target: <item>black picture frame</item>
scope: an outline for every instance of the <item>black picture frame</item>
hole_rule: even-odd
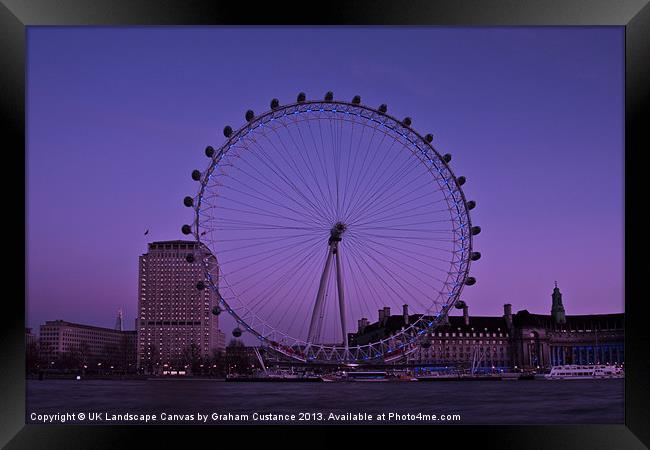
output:
[[[265,24],[288,25],[398,25],[475,26],[625,26],[625,163],[626,283],[625,320],[626,334],[625,425],[503,426],[437,426],[426,431],[436,435],[436,443],[443,434],[451,437],[454,447],[460,438],[463,444],[493,448],[574,448],[607,449],[646,448],[650,443],[650,396],[649,329],[642,287],[644,280],[640,263],[645,252],[643,229],[642,166],[637,160],[650,147],[647,136],[650,76],[650,7],[647,0],[537,0],[387,1],[383,0],[345,1],[324,3],[294,2],[269,2],[252,5],[248,2],[233,2],[142,0],[119,1],[97,0],[0,0],[0,101],[4,118],[3,135],[5,160],[11,155],[12,165],[4,164],[4,198],[11,200],[5,218],[10,227],[7,240],[17,246],[6,254],[26,255],[25,213],[27,197],[15,194],[19,182],[25,186],[25,100],[26,26],[111,25],[246,25]],[[196,445],[196,439],[209,439],[212,445],[241,445],[222,437],[224,430],[249,439],[251,427],[242,427],[156,426],[93,426],[25,425],[25,386],[24,343],[25,309],[19,298],[26,298],[27,274],[10,256],[7,260],[17,273],[8,277],[17,288],[14,295],[6,295],[3,307],[2,345],[0,443],[11,449],[34,448],[123,448],[143,439],[147,447],[176,448],[175,444]],[[371,433],[381,438],[386,431],[403,433],[403,446],[414,440],[420,445],[429,440],[418,431],[401,427],[373,427]],[[287,426],[263,429],[265,445],[275,440],[288,441]],[[293,427],[291,433],[309,431],[313,427]],[[20,229],[25,245],[20,248]],[[16,217],[22,212],[23,223]]]

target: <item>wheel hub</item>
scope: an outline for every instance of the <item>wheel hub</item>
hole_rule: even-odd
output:
[[[329,244],[331,244],[334,242],[340,242],[342,239],[342,235],[347,229],[347,225],[342,222],[337,222],[332,228],[330,232]]]

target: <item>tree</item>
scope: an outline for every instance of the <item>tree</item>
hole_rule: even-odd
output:
[[[81,366],[81,360],[78,352],[74,350],[68,350],[60,354],[56,362],[57,368],[66,372],[78,370]]]
[[[225,362],[224,353],[217,349],[213,349],[209,357],[206,362],[208,367],[208,371],[209,375],[214,376],[223,376],[225,373]]]
[[[40,341],[39,346],[39,371],[54,369],[54,365],[55,353],[54,353],[51,345],[46,342]]]
[[[103,346],[102,351],[102,356],[101,360],[103,369],[112,372],[119,366],[120,360],[120,356],[119,345],[108,343]]]
[[[232,339],[226,348],[226,355],[227,369],[228,373],[245,374],[251,373],[251,365],[248,353],[248,350],[243,341],[236,339]]]
[[[40,358],[38,344],[33,341],[26,344],[26,369],[27,373],[34,373],[38,371],[40,366]]]
[[[83,370],[81,371],[85,374],[87,364],[88,366],[90,351],[90,347],[87,341],[83,340],[78,346],[77,350],[80,362],[81,367]]]
[[[196,344],[192,342],[189,346],[184,349],[181,360],[183,366],[188,366],[191,370],[192,374],[197,374],[200,372],[202,372],[201,367],[203,360],[200,349]]]

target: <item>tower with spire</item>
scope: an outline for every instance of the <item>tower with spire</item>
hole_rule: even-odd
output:
[[[552,297],[552,304],[551,315],[553,320],[555,324],[566,324],[565,310],[562,301],[562,295],[557,285],[557,281],[555,281],[555,286],[553,290]]]
[[[122,331],[123,331],[123,314],[121,309],[118,309],[117,314],[115,325],[115,330]]]

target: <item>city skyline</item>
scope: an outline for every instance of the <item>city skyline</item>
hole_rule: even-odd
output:
[[[568,29],[354,29],[253,29],[128,29],[45,29],[28,31],[28,280],[27,321],[35,329],[46,320],[60,319],[109,326],[119,307],[125,311],[127,330],[133,328],[137,302],[137,258],[151,241],[181,239],[180,225],[191,219],[180,201],[197,190],[188,173],[205,165],[204,146],[219,146],[224,140],[221,130],[224,125],[241,126],[245,109],[264,111],[273,96],[287,103],[301,90],[310,98],[321,98],[327,89],[345,100],[359,93],[367,104],[388,103],[391,115],[413,117],[415,130],[434,133],[436,146],[453,155],[458,174],[467,176],[466,195],[479,203],[471,218],[484,229],[474,245],[484,258],[471,268],[478,284],[463,291],[472,315],[496,315],[504,303],[512,303],[514,309],[548,314],[553,281],[557,280],[563,292],[568,315],[623,311],[623,64],[623,32],[612,28]],[[342,68],[322,63],[318,71],[302,62],[314,54],[340,57]],[[270,56],[254,44],[261,35],[286,51]],[[267,78],[254,71],[261,62],[270,73]],[[380,53],[374,41],[388,35]],[[417,58],[397,52],[406,45]]]

